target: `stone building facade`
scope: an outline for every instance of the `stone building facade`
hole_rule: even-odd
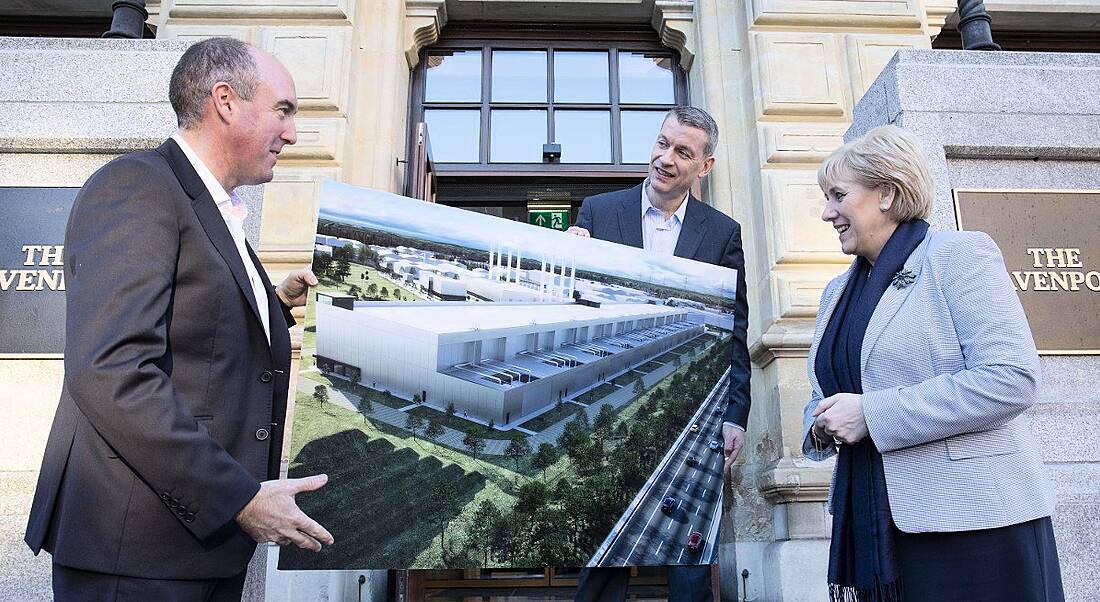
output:
[[[842,142],[857,103],[898,49],[929,48],[956,8],[947,0],[338,0],[150,0],[148,23],[158,39],[141,42],[0,40],[0,63],[19,67],[0,72],[0,186],[79,186],[93,170],[120,153],[159,144],[175,127],[166,100],[167,75],[186,43],[210,36],[233,35],[278,56],[294,76],[301,105],[297,144],[283,151],[272,182],[251,192],[250,238],[273,279],[311,260],[320,185],[327,178],[402,194],[412,159],[416,70],[424,54],[453,28],[555,24],[561,29],[601,22],[609,30],[645,28],[674,54],[685,77],[684,101],[710,111],[722,131],[716,167],[702,188],[702,199],[742,223],[748,287],[753,402],[746,451],[737,466],[723,526],[723,594],[733,600],[732,583],[742,588],[736,599],[797,601],[823,599],[830,522],[825,503],[832,466],[808,461],[800,454],[802,408],[809,395],[805,363],[823,285],[847,266],[851,258],[840,253],[833,229],[818,219],[824,203],[815,178],[817,164]],[[31,558],[18,541],[62,378],[62,361],[56,356],[0,358],[0,440],[20,443],[0,447],[0,549],[6,561],[0,589],[21,600],[46,597],[49,561]],[[271,600],[354,597],[356,574],[277,575],[259,560],[251,592]],[[1048,2],[1032,7],[1057,23],[1100,18],[1100,2]],[[1082,585],[1066,584],[1081,600],[1100,591],[1095,572]],[[375,573],[367,582],[379,600],[386,578]],[[990,10],[1014,14],[1019,4],[990,1]],[[102,103],[127,99],[125,111]],[[88,74],[99,74],[107,86],[92,81]]]

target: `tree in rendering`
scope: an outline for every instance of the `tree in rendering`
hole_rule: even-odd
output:
[[[472,428],[466,432],[462,443],[475,459],[485,449],[485,441]]]
[[[424,428],[425,422],[421,416],[408,412],[405,423],[405,428],[417,436],[419,429]]]
[[[515,461],[516,469],[518,472],[520,462],[523,457],[528,455],[532,452],[530,443],[526,435],[521,436],[512,440],[506,449],[504,453]]]
[[[590,428],[589,418],[586,409],[587,408],[581,408],[576,411],[574,417],[574,421],[578,422],[583,430],[586,431]]]
[[[542,475],[545,479],[545,470],[554,464],[558,458],[558,454],[554,446],[548,443],[541,443],[532,459],[531,467],[542,472]]]
[[[333,278],[342,282],[351,274],[350,262],[345,258],[340,258],[335,260],[333,267],[330,270]]]
[[[615,413],[610,404],[603,405],[598,413],[594,422],[594,430],[597,435],[604,438],[610,437],[614,424]]]
[[[514,507],[515,511],[529,516],[533,516],[540,509],[548,503],[550,495],[546,485],[540,481],[535,480],[521,485],[517,492],[517,498]]]
[[[373,296],[377,294],[379,289],[378,285],[372,281],[367,287],[367,294]]]
[[[434,440],[445,432],[442,426],[434,420],[429,419],[424,434],[425,438]]]
[[[501,511],[491,501],[483,500],[475,511],[468,529],[468,538],[472,543],[472,547],[481,551],[483,555],[483,567],[488,565],[491,553],[494,549],[493,542],[493,536],[494,528],[502,517]]]
[[[320,278],[326,277],[332,263],[332,257],[326,253],[315,252],[313,259],[313,270],[316,276]]]
[[[456,411],[455,406],[453,402],[449,402],[446,407],[446,414],[451,417],[453,417],[454,416]]]
[[[447,528],[452,520],[461,509],[459,494],[453,482],[449,479],[435,479],[431,487],[430,494],[432,502],[433,515],[440,537],[441,548],[445,551],[445,536]]]
[[[320,384],[315,386],[313,394],[313,399],[318,402],[319,406],[323,407],[324,403],[329,400],[329,396],[327,388],[323,385]]]
[[[633,393],[635,396],[639,396],[643,394],[645,389],[642,377],[638,377],[634,382]]]

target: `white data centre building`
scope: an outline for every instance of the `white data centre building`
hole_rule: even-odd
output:
[[[433,407],[444,408],[453,403],[457,414],[500,425],[519,422],[533,414],[647,361],[705,332],[703,322],[686,308],[634,303],[607,304],[565,303],[479,303],[475,302],[403,303],[356,302],[349,298],[335,299],[320,293],[317,306],[317,364],[360,376],[360,384],[411,399],[416,394]]]

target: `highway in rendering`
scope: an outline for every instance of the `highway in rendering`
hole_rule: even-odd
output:
[[[729,380],[724,376],[721,384],[713,390],[631,505],[590,562],[590,566],[666,565],[709,563],[716,547],[716,522],[720,515],[722,488],[722,415]],[[698,532],[703,536],[697,550],[688,549],[688,540],[692,532]],[[711,449],[711,441],[718,441],[718,449]],[[698,432],[693,432],[692,425],[698,425]]]

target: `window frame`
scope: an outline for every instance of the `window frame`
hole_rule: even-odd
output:
[[[479,163],[454,163],[434,162],[434,168],[439,176],[538,175],[553,175],[589,177],[636,175],[645,176],[647,164],[622,164],[620,111],[668,110],[671,106],[688,104],[689,92],[687,74],[680,65],[678,51],[661,45],[657,32],[647,28],[598,29],[590,27],[546,28],[516,26],[474,27],[456,25],[447,27],[437,43],[421,51],[419,61],[413,73],[409,105],[410,144],[415,136],[415,124],[424,121],[425,110],[440,109],[480,110]],[[531,109],[547,111],[547,140],[554,140],[554,110],[605,110],[610,112],[611,163],[524,163],[490,162],[491,111],[495,109]],[[547,87],[550,98],[540,103],[508,103],[491,101],[492,79],[492,54],[494,50],[547,50]],[[607,103],[555,103],[552,99],[554,84],[554,51],[608,51],[609,98]],[[481,51],[481,102],[425,102],[427,57],[439,51]],[[618,52],[642,52],[667,56],[672,64],[674,105],[630,103],[622,104],[619,98]]]

